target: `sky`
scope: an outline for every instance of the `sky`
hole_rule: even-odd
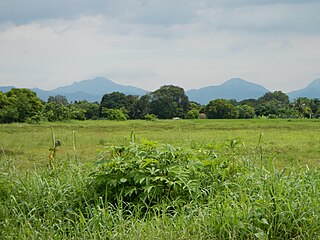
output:
[[[221,84],[228,79],[238,77],[264,86],[271,91],[279,90],[287,92],[305,87],[313,80],[320,77],[320,0],[314,0],[54,0],[0,0],[0,86],[35,87],[49,90],[75,82],[100,76],[108,78],[120,84],[137,86],[152,91],[163,85],[172,84],[180,86],[186,90]]]

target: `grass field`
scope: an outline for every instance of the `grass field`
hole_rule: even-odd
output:
[[[0,239],[179,239],[320,239],[320,173],[318,169],[320,158],[320,120],[284,120],[256,119],[252,120],[171,120],[150,122],[144,121],[128,121],[124,122],[96,121],[57,123],[43,123],[39,125],[16,124],[0,125]],[[52,146],[52,130],[63,145],[57,149],[53,167],[49,165],[49,150]]]
[[[320,162],[320,120],[270,120],[257,119],[255,120],[184,120],[174,121],[170,120],[150,122],[140,120],[136,121],[115,122],[109,121],[74,121],[66,123],[46,123],[38,125],[16,124],[0,125],[0,159],[10,159],[18,168],[29,169],[36,165],[42,165],[48,163],[48,149],[52,146],[51,135],[51,128],[53,129],[56,139],[61,139],[62,145],[57,154],[57,158],[63,161],[74,158],[73,141],[73,131],[75,131],[77,159],[82,162],[92,162],[107,143],[118,144],[123,143],[129,140],[131,131],[134,129],[137,138],[148,138],[146,139],[179,146],[190,146],[193,142],[200,143],[214,142],[219,143],[229,139],[236,139],[243,142],[249,148],[257,146],[261,132],[262,134],[262,144],[265,156],[273,158],[277,166],[284,167],[294,164],[313,166],[318,166]]]

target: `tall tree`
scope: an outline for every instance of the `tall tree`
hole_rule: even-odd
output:
[[[151,100],[151,113],[154,114],[160,118],[165,119],[169,119],[175,117],[179,117],[184,118],[189,109],[189,100],[185,93],[184,89],[177,86],[169,85],[165,85],[150,94]]]
[[[151,98],[149,94],[148,94],[141,96],[137,102],[136,107],[136,118],[143,119],[144,119],[145,116],[150,113],[151,109]]]
[[[256,107],[255,106],[256,114],[256,115],[263,116],[267,116],[272,115],[277,117],[281,117],[285,112],[287,112],[290,107],[290,103],[288,95],[280,91],[277,91],[273,92],[269,92],[264,95],[258,99],[258,103]]]
[[[259,102],[268,102],[273,100],[280,103],[285,105],[289,104],[289,96],[281,91],[275,91],[273,92],[268,92],[258,99]]]
[[[136,105],[138,98],[139,97],[131,95],[126,95],[122,93],[118,92],[114,92],[109,94],[105,94],[102,98],[100,106],[100,116],[103,108],[110,109],[124,109],[126,110],[126,114],[128,114],[129,118],[135,118],[136,112],[135,113]]]

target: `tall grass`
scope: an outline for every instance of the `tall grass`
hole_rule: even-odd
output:
[[[45,168],[21,172],[7,161],[2,160],[0,171],[0,239],[318,239],[320,234],[320,173],[317,169],[295,168],[280,170],[275,169],[272,159],[263,157],[262,146],[248,148],[239,140],[229,140],[221,144],[210,143],[204,144],[193,142],[191,147],[175,147],[148,141],[136,141],[121,145],[109,145],[101,156],[99,165],[82,165],[73,161],[65,162],[61,161],[55,165],[55,169]],[[149,182],[138,179],[134,180],[134,173],[149,178]],[[129,197],[127,192],[137,187],[137,192]],[[152,184],[154,191],[148,191]]]

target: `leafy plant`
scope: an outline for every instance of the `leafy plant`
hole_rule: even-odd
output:
[[[144,117],[145,120],[150,121],[154,121],[158,120],[157,116],[153,114],[146,114]]]
[[[197,180],[198,170],[200,162],[196,160],[191,160],[191,156],[188,151],[184,151],[178,148],[177,149],[170,145],[159,145],[154,142],[144,140],[139,144],[135,144],[119,146],[108,146],[104,156],[100,161],[98,168],[92,175],[92,179],[91,186],[99,196],[103,197],[109,202],[116,203],[119,198],[126,202],[137,204],[142,202],[150,206],[168,200],[189,200],[193,198],[193,193],[197,191],[201,184]]]
[[[197,149],[177,148],[167,144],[160,145],[155,142],[146,140],[141,140],[139,144],[132,141],[130,145],[112,146],[107,146],[103,156],[100,160],[97,168],[91,175],[92,180],[90,184],[95,195],[104,198],[106,202],[117,203],[120,198],[123,202],[136,204],[143,203],[148,207],[159,204],[163,202],[177,201],[183,203],[202,198],[205,191],[201,191],[205,184],[209,184],[212,180],[231,176],[235,165],[231,158],[218,159],[213,146],[201,146]],[[231,171],[231,165],[234,167]]]

